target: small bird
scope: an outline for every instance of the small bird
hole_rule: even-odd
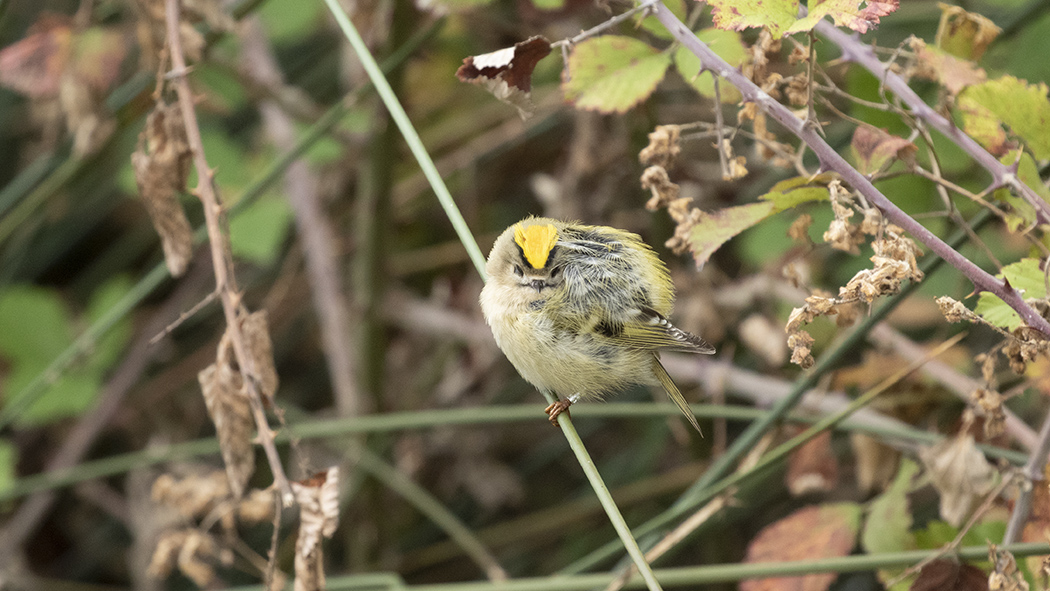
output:
[[[712,354],[715,349],[699,337],[673,326],[667,318],[673,307],[674,291],[668,270],[655,253],[637,234],[605,226],[592,226],[546,218],[527,218],[504,231],[494,244],[486,265],[488,278],[480,296],[480,305],[497,343],[521,375],[539,389],[556,395],[559,399],[544,410],[555,425],[559,414],[581,399],[599,399],[635,384],[660,384],[696,430],[701,431],[682,394],[659,361],[660,350]]]

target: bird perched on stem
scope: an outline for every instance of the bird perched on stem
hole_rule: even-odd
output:
[[[508,228],[495,242],[486,264],[487,280],[480,297],[481,307],[498,345],[526,381],[559,398],[546,409],[552,423],[575,402],[584,399],[599,399],[635,384],[660,384],[697,431],[701,429],[680,391],[659,361],[660,350],[710,354],[715,350],[701,338],[671,325],[667,318],[673,308],[674,292],[669,273],[654,251],[635,234],[606,226],[592,226],[546,218],[528,218]]]

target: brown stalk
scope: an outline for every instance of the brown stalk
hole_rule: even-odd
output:
[[[248,394],[258,433],[258,440],[264,450],[274,477],[274,482],[281,494],[284,505],[289,507],[294,501],[294,496],[274,443],[274,434],[267,421],[258,386],[253,377],[258,374],[253,358],[249,355],[238,317],[242,294],[238,291],[234,275],[230,272],[231,260],[221,217],[223,210],[215,190],[214,172],[207,163],[195,111],[193,94],[186,77],[187,67],[179,33],[180,0],[165,0],[165,11],[169,45],[173,70],[169,76],[176,91],[185,126],[188,141],[198,175],[198,186],[193,192],[202,202],[213,263],[215,279],[235,356]]]

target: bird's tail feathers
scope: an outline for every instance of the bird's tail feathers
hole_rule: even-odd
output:
[[[655,376],[667,393],[669,397],[679,408],[693,427],[703,436],[701,429],[693,413],[681,392],[660,362],[654,353],[652,362],[653,372]]]

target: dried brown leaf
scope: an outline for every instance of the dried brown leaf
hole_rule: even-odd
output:
[[[755,354],[771,367],[779,367],[786,361],[788,356],[781,329],[777,326],[766,316],[759,314],[752,314],[741,322],[738,332],[742,342],[749,350]]]
[[[899,451],[882,443],[880,440],[864,434],[854,433],[850,436],[851,446],[854,452],[856,481],[860,490],[866,492],[872,492],[886,488],[894,478],[901,455]]]
[[[96,152],[112,134],[116,127],[116,123],[105,107],[104,97],[67,69],[61,77],[59,87],[59,103],[65,119],[66,127],[73,136],[73,149],[78,155],[83,156]]]
[[[172,275],[178,277],[184,273],[191,258],[193,245],[192,230],[177,195],[184,191],[190,167],[191,155],[179,106],[158,102],[148,117],[145,128],[139,138],[139,147],[131,156],[138,188],[154,226],[161,240],[167,266]]]
[[[264,309],[250,314],[240,314],[239,320],[245,340],[246,350],[255,373],[254,378],[264,403],[272,405],[279,383],[279,379],[275,367],[268,324],[268,314]]]
[[[33,99],[54,98],[58,95],[60,79],[67,65],[71,51],[73,35],[70,19],[50,13],[43,13],[22,39],[0,50],[0,84]]]
[[[931,447],[921,449],[919,455],[929,474],[933,485],[940,495],[940,515],[950,524],[957,527],[961,525],[978,502],[994,488],[997,477],[997,473],[977,448],[973,437],[965,432],[944,441]]]
[[[649,144],[639,152],[639,159],[642,164],[648,166],[658,166],[667,170],[673,168],[676,160],[681,151],[680,142],[680,125],[660,125],[652,132],[648,134]]]
[[[806,507],[764,528],[749,544],[745,563],[803,561],[848,555],[854,546],[859,528],[861,512],[859,505],[851,503],[841,503],[828,505]],[[743,580],[739,587],[741,591],[770,591],[788,589],[803,591],[825,591],[837,577],[835,573],[821,573],[802,576]]]
[[[511,46],[491,53],[465,58],[456,73],[457,78],[461,81],[480,85],[491,93],[499,100],[515,107],[523,119],[531,116],[534,109],[530,97],[532,73],[537,63],[551,52],[550,42],[541,36],[535,36]]]
[[[321,537],[330,538],[337,528],[339,519],[338,494],[339,480],[339,471],[337,467],[331,467],[327,471],[319,473],[304,481],[291,483],[295,498],[300,507],[300,526],[296,545],[295,566],[295,591],[313,591],[323,589],[325,583]]]
[[[976,406],[983,421],[983,431],[986,438],[993,439],[1005,433],[1005,413],[1003,405],[1003,397],[998,391],[984,388],[979,388],[970,395],[970,402]]]
[[[821,433],[792,452],[788,460],[788,470],[785,478],[787,486],[792,495],[800,496],[812,493],[833,491],[838,480],[839,468],[837,459],[831,448],[831,433],[827,431]]]
[[[203,474],[192,474],[180,479],[170,474],[162,474],[153,482],[151,496],[154,501],[173,507],[187,518],[201,518],[213,510],[217,505],[230,499],[230,488],[226,475],[221,471],[213,471]]]
[[[971,62],[945,52],[938,48],[929,46],[919,38],[912,38],[909,42],[915,56],[915,63],[911,72],[913,76],[924,78],[938,82],[946,89],[951,97],[957,96],[966,87],[982,83],[988,78],[985,71]]]
[[[993,569],[988,578],[988,590],[993,591],[1029,591],[1029,585],[1024,576],[1017,567],[1014,556],[1010,552],[1003,550],[999,550],[995,544],[989,544],[989,559],[993,564]]]
[[[947,559],[939,559],[924,565],[918,576],[909,589],[909,591],[941,591],[946,590],[969,591],[988,591],[988,581],[983,571],[971,565],[962,564],[955,560]]]
[[[911,142],[903,138],[894,136],[883,130],[865,125],[859,125],[855,130],[851,143],[851,150],[859,171],[864,174],[869,175],[880,171],[894,160],[901,160],[909,163],[913,162],[917,147]]]
[[[153,554],[147,571],[150,576],[159,579],[169,576],[176,565],[181,573],[201,588],[211,588],[220,583],[213,565],[218,563],[227,564],[232,562],[232,555],[220,547],[211,536],[196,529],[182,529],[163,533],[159,540]]]
[[[228,339],[225,335],[220,343],[217,361],[200,372],[198,377],[209,414],[214,422],[231,489],[236,499],[242,496],[255,467],[255,460],[252,437],[255,426],[249,400],[240,375],[229,363],[229,348]]]

